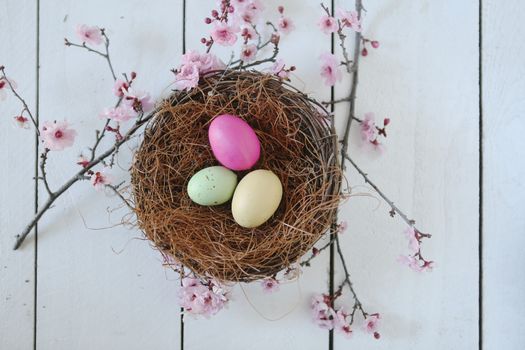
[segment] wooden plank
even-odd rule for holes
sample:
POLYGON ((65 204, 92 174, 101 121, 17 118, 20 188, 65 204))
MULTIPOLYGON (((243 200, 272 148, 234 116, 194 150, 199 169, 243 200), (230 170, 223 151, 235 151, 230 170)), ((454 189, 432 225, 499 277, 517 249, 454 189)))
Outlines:
MULTIPOLYGON (((357 116, 361 117, 368 112, 374 112, 380 124, 385 116, 392 119, 384 153, 379 154, 362 145, 358 125, 354 122, 349 151, 352 157, 396 204, 417 221, 419 228, 435 235, 423 245, 424 254, 437 262, 433 273, 418 274, 395 262, 399 255, 409 253, 403 232, 407 226, 398 217, 391 219, 388 214, 389 208, 363 181, 359 174, 350 166, 347 176, 354 193, 371 193, 372 197, 354 196, 341 208, 341 217, 348 221, 348 229, 341 239, 355 286, 367 311, 381 313, 382 319, 380 327, 381 341, 362 331, 362 320, 358 319, 353 341, 339 335, 335 335, 335 349, 374 347, 380 349, 430 348, 435 349, 476 349, 478 340, 478 58, 478 8, 475 2, 432 1, 417 2, 404 0, 392 2, 365 1, 364 35, 380 41, 380 48, 375 50, 368 47, 369 54, 360 64, 360 81, 357 96, 357 116)), ((336 94, 341 97, 348 93, 349 79, 336 86, 336 94)), ((340 106, 335 117, 342 123, 347 116, 347 108, 340 106)), ((340 304, 353 305, 348 293, 340 304)), ((343 278, 338 264, 336 282, 343 278)), ((337 1, 347 7, 347 2, 337 1)))
MULTIPOLYGON (((35 187, 33 178, 35 174, 35 138, 32 130, 19 129, 13 125, 13 117, 19 114, 22 108, 20 102, 11 95, 10 91, 6 91, 7 99, 0 102, 0 148, 0 162, 4 165, 0 171, 0 224, 0 314, 3 318, 0 322, 0 349, 30 349, 33 345, 34 290, 35 284, 34 266, 35 262, 34 240, 29 240, 25 249, 18 251, 12 250, 16 235, 23 227, 23 223, 33 215, 35 199, 35 187)), ((6 73, 18 84, 18 91, 26 100, 32 110, 36 109, 36 2, 9 0, 0 3, 0 65, 6 66, 6 73)))
POLYGON ((519 1, 500 2, 489 0, 482 2, 482 34, 483 138, 483 272, 483 341, 484 349, 495 349, 500 348, 513 349, 522 348, 525 343, 525 301, 522 296, 525 286, 525 274, 522 269, 525 262, 523 252, 525 225, 523 210, 525 166, 523 159, 525 125, 523 117, 525 110, 525 83, 524 76, 525 46, 521 38, 525 33, 522 23, 525 4, 519 1))
MULTIPOLYGON (((115 198, 106 198, 102 192, 96 192, 88 181, 76 185, 44 218, 40 226, 37 349, 79 349, 110 348, 114 349, 177 348, 180 342, 180 322, 177 298, 178 280, 163 269, 160 255, 153 250, 138 230, 115 225, 121 222, 127 210, 108 212, 107 208, 119 208, 120 202, 115 198)), ((67 118, 79 133, 74 146, 61 152, 52 153, 48 164, 52 188, 64 181, 77 169, 76 160, 79 153, 94 142, 94 129, 102 126, 98 116, 102 109, 116 103, 112 91, 113 83, 105 62, 102 58, 79 49, 64 47, 63 37, 76 41, 74 29, 77 24, 97 25, 107 28, 110 38, 113 63, 117 73, 137 71, 136 88, 150 91, 155 98, 168 94, 173 75, 169 71, 182 49, 180 40, 182 31, 181 0, 159 0, 146 3, 138 1, 123 2, 97 0, 88 2, 64 1, 60 7, 50 2, 41 3, 41 120, 67 118)), ((127 173, 131 152, 125 146, 111 175, 117 181, 129 178, 127 173)), ((111 136, 105 145, 113 143, 111 136)))
MULTIPOLYGON (((289 349, 328 349, 328 334, 314 325, 311 320, 309 306, 311 295, 327 291, 328 275, 328 254, 324 253, 312 263, 312 267, 305 269, 298 283, 293 283, 282 285, 279 292, 269 295, 264 293, 259 283, 236 285, 232 291, 233 299, 228 308, 209 319, 195 319, 191 317, 185 317, 185 349, 191 350, 215 348, 220 349, 266 349, 270 346, 289 349), (270 321, 282 317, 282 319, 270 321)), ((314 0, 286 2, 272 0, 263 2, 271 19, 278 19, 277 6, 283 4, 287 15, 293 18, 296 28, 289 36, 282 36, 280 56, 289 64, 297 65, 297 74, 292 78, 294 85, 319 98, 325 100, 329 98, 330 89, 319 84, 319 57, 323 52, 330 51, 330 38, 319 31, 315 26, 321 12, 318 1, 314 0), (311 45, 305 45, 306 37, 309 43, 316 43, 311 45)), ((208 28, 202 24, 204 18, 214 6, 213 2, 205 2, 187 1, 187 48, 203 49, 199 42, 200 38, 207 35, 208 28)), ((227 61, 232 50, 223 48, 216 51, 227 61)))

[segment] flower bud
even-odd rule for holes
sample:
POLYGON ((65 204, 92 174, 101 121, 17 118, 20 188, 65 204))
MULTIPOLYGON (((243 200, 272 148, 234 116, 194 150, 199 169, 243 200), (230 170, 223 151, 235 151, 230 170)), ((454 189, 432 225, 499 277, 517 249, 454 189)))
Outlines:
POLYGON ((361 55, 365 57, 366 56, 368 55, 368 50, 366 48, 366 47, 362 49, 361 54, 361 55))
POLYGON ((374 40, 374 41, 371 42, 371 46, 376 49, 379 47, 379 42, 374 40))

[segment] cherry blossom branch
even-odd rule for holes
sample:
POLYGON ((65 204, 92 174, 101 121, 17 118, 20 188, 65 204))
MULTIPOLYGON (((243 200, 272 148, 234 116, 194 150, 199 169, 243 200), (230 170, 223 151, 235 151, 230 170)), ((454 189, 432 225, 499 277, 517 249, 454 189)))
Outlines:
POLYGON ((26 102, 16 90, 11 81, 7 77, 5 73, 5 68, 4 66, 0 66, 0 71, 2 75, 0 76, 0 80, 2 80, 6 81, 10 89, 16 98, 22 103, 23 107, 22 114, 25 110, 29 116, 31 121, 35 128, 35 132, 39 135, 41 134, 40 133, 37 122, 30 110, 26 102))
POLYGON ((298 265, 302 266, 310 266, 310 262, 315 258, 323 251, 330 247, 335 241, 335 237, 338 235, 336 233, 328 242, 319 248, 314 247, 313 249, 312 247, 312 253, 310 257, 303 261, 298 265))
POLYGON ((18 249, 24 241, 27 236, 39 221, 43 215, 60 196, 78 181, 86 179, 87 172, 110 156, 116 151, 125 143, 146 123, 154 116, 154 112, 151 112, 145 117, 136 122, 125 135, 123 135, 121 140, 116 142, 113 146, 97 157, 74 175, 58 189, 50 194, 47 200, 38 211, 30 222, 17 237, 14 247, 14 251, 18 249))
POLYGON ((257 51, 269 45, 270 43, 274 45, 273 51, 271 56, 245 65, 242 60, 237 60, 231 63, 234 64, 238 64, 231 69, 237 69, 253 67, 268 62, 275 62, 277 56, 279 52, 279 41, 278 30, 272 22, 268 21, 267 20, 266 25, 272 27, 273 32, 270 38, 260 45, 260 34, 256 30, 256 32, 259 37, 259 42, 257 45, 257 51))
POLYGON ((46 190, 51 197, 54 194, 51 190, 48 182, 47 177, 46 169, 45 169, 49 151, 51 151, 47 148, 46 147, 44 151, 40 156, 41 160, 40 162, 40 166, 41 176, 38 178, 43 181, 46 190))
POLYGON ((106 60, 112 76, 114 81, 117 80, 113 66, 111 60, 109 53, 109 47, 110 41, 108 37, 105 32, 105 28, 100 28, 100 32, 104 40, 105 53, 87 46, 85 42, 78 44, 70 42, 66 37, 64 40, 66 46, 71 47, 76 47, 85 49, 90 52, 94 53, 101 56, 106 60))
MULTIPOLYGON (((345 156, 347 152, 349 137, 350 128, 352 123, 353 117, 355 114, 355 101, 359 76, 359 59, 360 53, 361 35, 359 32, 355 32, 354 42, 353 61, 354 68, 352 72, 352 82, 350 90, 349 99, 349 115, 345 126, 343 139, 341 149, 341 165, 344 172, 345 169, 345 156)), ((361 19, 362 12, 363 8, 362 4, 362 0, 355 0, 355 9, 358 15, 358 18, 361 19)))
POLYGON ((393 201, 392 201, 380 190, 376 184, 371 181, 366 173, 345 153, 345 157, 365 180, 365 183, 368 183, 391 208, 390 213, 392 217, 397 213, 410 227, 414 227, 415 230, 419 232, 422 236, 426 238, 430 238, 431 236, 430 234, 422 233, 415 227, 415 220, 409 219, 407 215, 396 206, 393 201))

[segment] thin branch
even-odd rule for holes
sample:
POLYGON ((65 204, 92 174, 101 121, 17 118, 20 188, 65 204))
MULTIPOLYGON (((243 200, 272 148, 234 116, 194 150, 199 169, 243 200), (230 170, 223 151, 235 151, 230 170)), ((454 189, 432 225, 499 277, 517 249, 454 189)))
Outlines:
POLYGON ((396 206, 375 184, 371 181, 366 173, 346 154, 345 157, 359 173, 364 179, 366 184, 367 182, 380 196, 391 208, 394 212, 398 214, 410 227, 412 227, 424 237, 430 237, 430 234, 423 233, 415 227, 415 220, 409 219, 407 215, 396 206))
POLYGON ((41 160, 40 163, 40 167, 41 175, 39 178, 43 181, 45 188, 49 195, 49 196, 53 196, 54 193, 51 191, 47 178, 47 174, 45 169, 48 155, 50 150, 47 148, 45 148, 43 153, 40 156, 41 160))
POLYGON ((4 66, 0 66, 0 71, 2 74, 2 76, 0 76, 0 80, 4 79, 7 83, 15 97, 22 103, 23 107, 23 111, 27 112, 35 128, 35 131, 38 136, 40 136, 40 133, 37 121, 36 120, 30 110, 25 100, 18 93, 14 87, 11 81, 7 77, 5 73, 5 68, 4 66))
POLYGON ((336 234, 332 236, 335 236, 331 238, 329 242, 326 243, 326 244, 319 248, 312 248, 315 250, 308 259, 307 259, 303 261, 298 265, 303 266, 309 266, 311 260, 312 260, 317 257, 320 253, 330 247, 335 241, 335 237, 337 234, 336 234))
MULTIPOLYGON (((341 152, 341 163, 343 171, 345 170, 345 166, 344 161, 348 146, 349 137, 350 129, 352 122, 352 118, 355 114, 355 108, 356 104, 355 102, 358 82, 359 76, 359 63, 361 39, 361 35, 359 32, 355 32, 354 41, 353 64, 354 68, 352 72, 352 82, 349 97, 349 116, 346 124, 342 143, 341 152)), ((363 7, 362 4, 362 0, 356 0, 355 4, 355 8, 359 19, 361 19, 362 11, 363 7)))
POLYGON ((151 112, 147 116, 134 124, 129 131, 125 134, 121 140, 117 142, 111 147, 92 161, 85 167, 80 170, 51 195, 38 211, 30 222, 18 236, 14 246, 14 250, 18 249, 31 231, 43 215, 51 206, 55 201, 61 195, 79 180, 85 179, 85 174, 95 166, 103 161, 130 139, 137 131, 153 117, 155 113, 151 112))

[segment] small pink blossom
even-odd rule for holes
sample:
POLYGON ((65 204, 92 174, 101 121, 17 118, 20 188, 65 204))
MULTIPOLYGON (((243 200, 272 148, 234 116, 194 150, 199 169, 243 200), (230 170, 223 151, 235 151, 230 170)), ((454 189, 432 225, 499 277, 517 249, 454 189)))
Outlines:
POLYGON ((361 123, 360 130, 363 141, 369 142, 373 142, 376 141, 378 135, 378 131, 374 120, 374 114, 372 113, 366 113, 364 118, 362 122, 361 123))
POLYGON ((295 26, 292 20, 288 17, 283 16, 279 19, 278 23, 278 27, 280 32, 284 34, 289 34, 295 27, 295 26))
POLYGON ((335 313, 334 322, 334 328, 338 331, 343 334, 349 339, 352 335, 353 331, 352 331, 350 323, 351 319, 350 314, 346 313, 343 308, 341 308, 335 313))
POLYGON ((41 129, 41 134, 40 136, 44 147, 52 151, 59 151, 64 149, 73 145, 77 133, 75 130, 68 127, 68 123, 65 121, 56 122, 58 121, 49 122, 51 121, 45 121, 41 129))
POLYGON ((103 190, 106 185, 110 185, 112 182, 112 177, 108 174, 108 170, 105 168, 101 170, 96 172, 92 174, 90 179, 91 183, 97 191, 103 190))
POLYGON ((289 71, 285 69, 285 63, 283 59, 279 58, 273 65, 271 69, 272 73, 283 79, 288 79, 289 77, 289 71))
POLYGON ((339 67, 340 62, 334 54, 329 53, 325 53, 320 56, 321 62, 321 75, 325 80, 325 84, 329 86, 334 86, 336 82, 341 80, 342 76, 342 73, 339 67))
POLYGON ((343 233, 347 230, 348 226, 348 225, 347 221, 344 220, 340 222, 337 229, 338 233, 342 234, 343 233))
POLYGON ((420 264, 418 259, 414 256, 410 255, 406 256, 405 255, 401 255, 400 257, 399 255, 398 261, 402 264, 407 266, 413 270, 417 272, 419 272, 423 271, 423 269, 420 264))
POLYGON ((330 330, 334 328, 334 324, 335 312, 330 305, 330 296, 323 294, 321 295, 315 295, 312 299, 311 307, 312 311, 312 315, 314 323, 318 325, 320 328, 330 330))
POLYGON ((244 39, 246 42, 250 40, 255 40, 258 36, 256 32, 253 27, 249 26, 244 26, 246 27, 241 28, 241 35, 244 39))
POLYGON ((216 281, 210 281, 207 286, 195 278, 186 277, 182 279, 182 286, 179 292, 179 302, 186 312, 196 315, 201 315, 208 317, 215 314, 225 306, 228 300, 227 297, 227 293, 216 281))
POLYGON ((113 93, 118 97, 123 97, 124 95, 123 91, 127 90, 129 88, 129 84, 123 80, 117 79, 113 87, 113 93))
POLYGON ((263 289, 264 292, 269 293, 273 293, 278 291, 279 289, 279 283, 276 279, 272 278, 267 278, 261 281, 261 285, 263 289))
POLYGON ((100 115, 100 117, 106 119, 110 119, 120 123, 121 122, 125 122, 136 117, 138 113, 128 105, 124 105, 126 104, 116 107, 106 108, 100 115))
POLYGON ((234 27, 225 22, 216 22, 214 29, 211 32, 211 36, 214 41, 218 44, 224 46, 230 46, 234 45, 237 40, 236 32, 239 31, 234 27))
POLYGON ((241 50, 241 60, 244 62, 249 62, 254 60, 257 53, 257 46, 254 44, 247 44, 249 45, 244 45, 241 50))
POLYGON ((416 232, 414 228, 410 227, 405 230, 405 234, 408 240, 408 246, 410 253, 414 254, 418 252, 420 249, 420 243, 416 236, 416 232))
POLYGON ((197 86, 199 81, 199 69, 196 63, 189 63, 180 67, 176 75, 175 80, 175 89, 180 90, 189 90, 197 86))
POLYGON ((337 21, 334 17, 327 15, 323 15, 320 19, 318 23, 318 25, 322 31, 323 33, 328 34, 336 32, 338 30, 338 26, 337 21))
POLYGON ((369 315, 365 320, 363 327, 365 331, 366 332, 372 334, 376 339, 380 339, 380 335, 377 331, 380 319, 380 315, 378 313, 374 313, 374 314, 369 315))
POLYGON ((122 88, 125 103, 132 108, 137 112, 143 111, 144 113, 150 110, 153 106, 153 102, 151 100, 149 93, 142 91, 136 91, 131 87, 125 88, 127 89, 122 88))
POLYGON ((247 23, 254 24, 260 19, 262 12, 264 8, 262 1, 258 0, 254 0, 248 1, 244 0, 245 5, 238 8, 236 12, 240 19, 247 23))
POLYGON ((20 128, 24 129, 28 129, 30 128, 29 119, 21 115, 13 117, 15 124, 20 128))
POLYGON ((15 90, 17 87, 17 85, 15 81, 9 78, 2 78, 4 77, 0 78, 0 101, 4 101, 6 99, 7 95, 7 90, 12 88, 10 87, 12 86, 15 90))
POLYGON ((90 162, 86 157, 81 154, 77 160, 77 165, 79 165, 83 167, 84 168, 88 166, 90 162))
POLYGON ((352 28, 353 30, 357 32, 361 32, 362 28, 358 13, 355 11, 347 11, 342 9, 338 9, 337 14, 338 12, 338 17, 341 22, 344 26, 352 28))
POLYGON ((89 26, 84 24, 82 25, 77 25, 76 30, 76 34, 79 39, 84 43, 91 45, 100 45, 103 41, 101 30, 98 26, 89 26))

